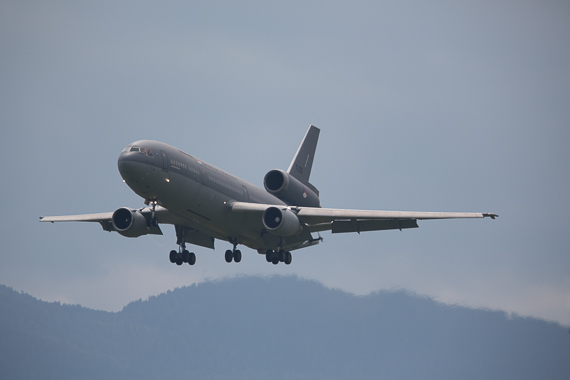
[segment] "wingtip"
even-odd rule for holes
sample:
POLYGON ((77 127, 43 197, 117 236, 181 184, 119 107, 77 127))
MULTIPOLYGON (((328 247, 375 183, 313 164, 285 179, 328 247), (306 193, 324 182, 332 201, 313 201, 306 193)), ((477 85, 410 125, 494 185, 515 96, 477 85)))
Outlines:
POLYGON ((483 217, 491 217, 489 218, 494 219, 498 217, 500 216, 498 214, 490 213, 482 213, 483 217))

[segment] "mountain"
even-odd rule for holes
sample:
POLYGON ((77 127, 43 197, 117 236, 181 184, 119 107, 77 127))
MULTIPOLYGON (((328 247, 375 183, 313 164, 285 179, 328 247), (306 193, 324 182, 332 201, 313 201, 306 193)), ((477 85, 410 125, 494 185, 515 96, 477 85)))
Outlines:
POLYGON ((248 277, 182 288, 131 303, 118 313, 91 310, 83 307, 44 302, 0 285, 0 379, 55 379, 70 378, 93 379, 154 379, 158 378, 235 379, 354 379, 566 379, 570 378, 570 335, 567 329, 555 323, 530 318, 510 317, 501 312, 450 306, 403 292, 383 292, 365 296, 357 296, 326 288, 317 283, 290 277, 255 278, 248 277))

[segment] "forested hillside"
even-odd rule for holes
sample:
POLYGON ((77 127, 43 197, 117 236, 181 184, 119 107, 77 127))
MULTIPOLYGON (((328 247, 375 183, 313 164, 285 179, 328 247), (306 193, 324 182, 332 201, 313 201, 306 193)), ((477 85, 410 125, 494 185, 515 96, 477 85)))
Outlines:
POLYGON ((386 292, 360 297, 325 288, 320 284, 288 277, 246 278, 204 284, 180 289, 129 304, 120 313, 110 313, 56 303, 47 303, 0 286, 0 379, 60 379, 65 378, 102 379, 210 378, 219 379, 293 378, 322 379, 384 378, 403 379, 570 379, 570 336, 568 329, 557 324, 528 318, 508 318, 505 313, 448 306, 402 292, 386 292))

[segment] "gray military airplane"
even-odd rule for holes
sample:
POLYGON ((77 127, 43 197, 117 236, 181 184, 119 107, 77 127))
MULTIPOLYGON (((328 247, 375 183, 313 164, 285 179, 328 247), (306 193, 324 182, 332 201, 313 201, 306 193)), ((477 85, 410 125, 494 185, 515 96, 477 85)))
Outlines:
POLYGON ((145 200, 146 207, 137 209, 122 207, 112 212, 78 215, 39 217, 42 222, 55 222, 74 221, 99 222, 105 231, 115 231, 124 236, 133 238, 149 234, 162 235, 159 224, 170 224, 175 226, 178 249, 170 251, 170 261, 180 266, 184 263, 195 264, 196 255, 186 249, 186 243, 213 249, 215 239, 230 242, 234 248, 225 252, 225 262, 240 262, 243 256, 237 246, 241 244, 251 248, 264 255, 267 262, 291 264, 292 258, 290 251, 315 245, 322 241, 319 232, 331 230, 333 234, 338 233, 417 228, 417 220, 433 219, 498 217, 494 213, 413 212, 334 209, 321 207, 318 190, 309 181, 320 130, 311 124, 286 173, 277 169, 269 171, 264 178, 264 190, 230 174, 172 146, 155 141, 141 140, 128 145, 120 154, 118 160, 118 169, 125 183, 137 194, 145 200))

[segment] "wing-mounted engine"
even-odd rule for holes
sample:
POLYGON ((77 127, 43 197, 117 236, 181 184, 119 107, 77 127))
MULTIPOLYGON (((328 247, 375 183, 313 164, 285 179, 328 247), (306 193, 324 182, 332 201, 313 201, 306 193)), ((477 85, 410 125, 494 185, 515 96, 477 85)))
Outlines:
POLYGON ((138 210, 123 207, 118 209, 113 213, 111 221, 114 229, 120 234, 126 237, 137 237, 148 234, 162 234, 158 226, 149 227, 146 216, 138 210))
POLYGON ((291 175, 281 170, 276 169, 270 171, 265 175, 264 182, 264 186, 267 192, 268 192, 290 205, 309 207, 321 207, 318 192, 312 185, 310 186, 306 185, 291 175))
POLYGON ((264 212, 262 218, 263 223, 266 229, 271 233, 278 236, 291 236, 301 231, 302 229, 299 219, 295 213, 288 209, 281 209, 277 207, 268 207, 264 212))

